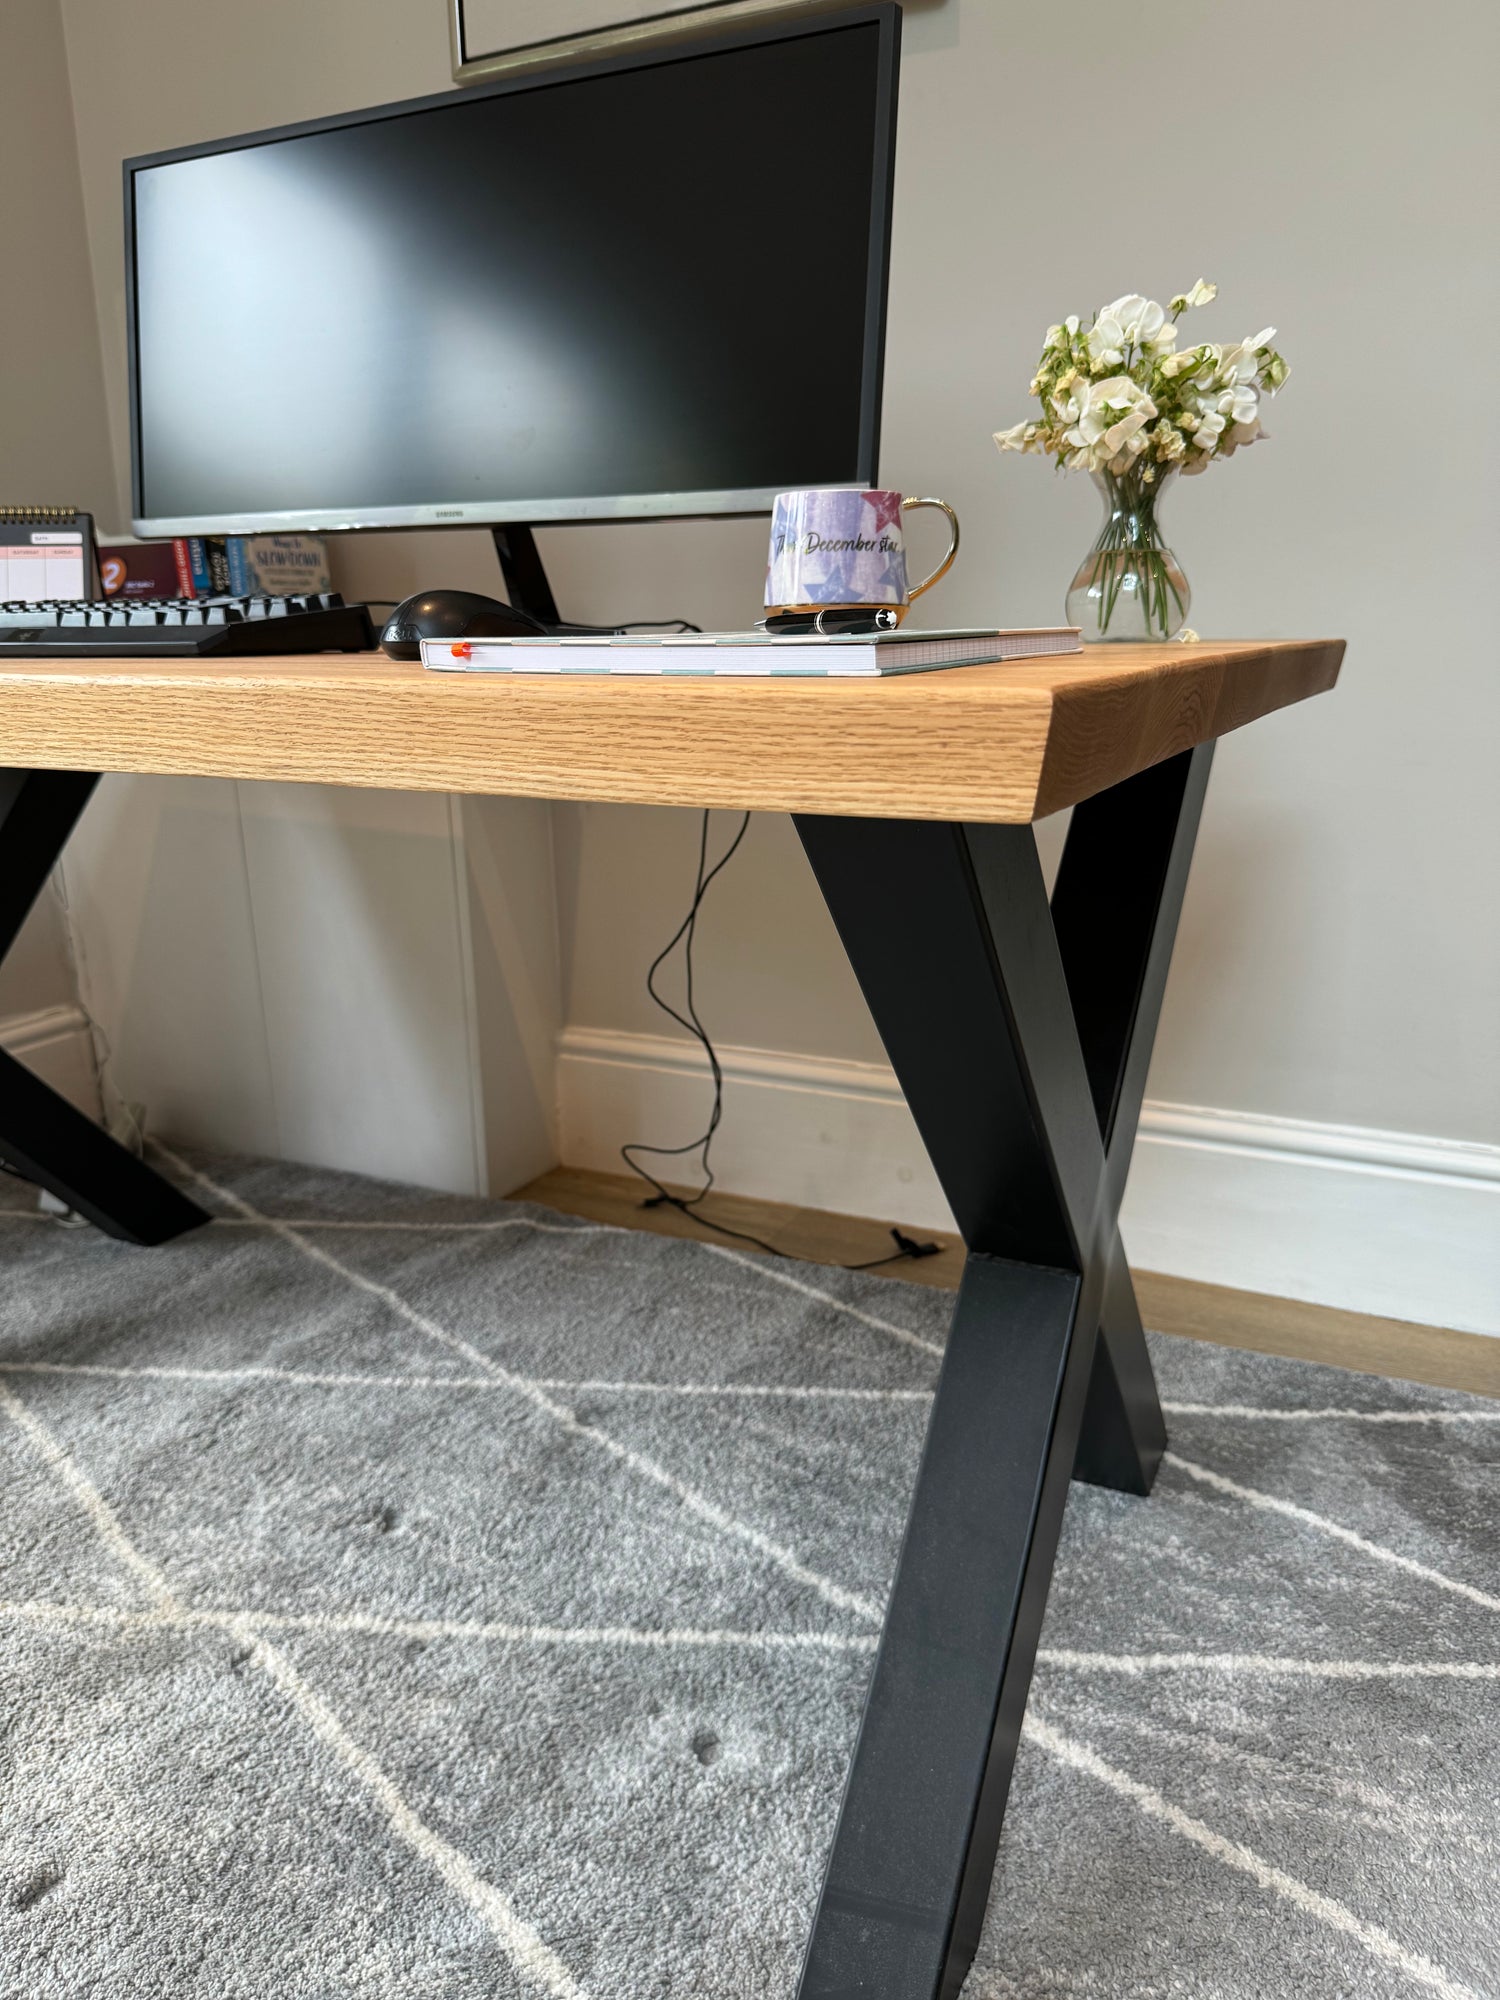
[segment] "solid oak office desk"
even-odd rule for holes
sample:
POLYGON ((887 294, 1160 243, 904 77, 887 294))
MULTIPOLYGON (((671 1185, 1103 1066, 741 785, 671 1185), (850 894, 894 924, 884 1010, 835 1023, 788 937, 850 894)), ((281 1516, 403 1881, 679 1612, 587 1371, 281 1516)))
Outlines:
MULTIPOLYGON (((209 662, 35 662, 0 669, 0 955, 7 948, 103 770, 790 811, 969 1250, 879 1650, 802 1978, 802 1999, 934 2000, 957 1992, 978 1939, 1070 1475, 1145 1495, 1165 1445, 1164 1425, 1116 1223, 1215 737, 1335 683, 1342 642, 1101 647, 1070 657, 869 682, 447 676, 368 655, 209 662), (1050 907, 1029 821, 1076 804, 1050 907)), ((0 1053, 0 1156, 116 1236, 154 1244, 205 1222, 204 1212, 0 1053)))

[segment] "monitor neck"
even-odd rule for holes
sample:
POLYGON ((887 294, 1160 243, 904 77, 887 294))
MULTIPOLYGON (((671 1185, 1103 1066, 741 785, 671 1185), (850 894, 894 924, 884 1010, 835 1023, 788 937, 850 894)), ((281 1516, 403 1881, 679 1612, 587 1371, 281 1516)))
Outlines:
POLYGON ((502 571, 510 604, 551 629, 563 624, 530 524, 508 524, 492 528, 493 540, 502 571))

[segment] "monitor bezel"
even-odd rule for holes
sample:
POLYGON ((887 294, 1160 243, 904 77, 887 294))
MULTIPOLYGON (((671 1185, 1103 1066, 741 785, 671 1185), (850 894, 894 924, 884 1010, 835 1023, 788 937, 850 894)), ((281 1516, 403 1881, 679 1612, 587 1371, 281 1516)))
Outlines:
POLYGON ((897 0, 875 0, 830 14, 714 33, 364 109, 129 158, 123 162, 128 388, 132 527, 142 537, 225 533, 342 532, 366 529, 465 527, 744 516, 769 512, 779 488, 654 493, 555 499, 500 499, 407 506, 328 507, 219 514, 149 515, 144 511, 142 436, 137 339, 138 305, 135 235, 134 175, 168 164, 532 90, 548 89, 606 74, 691 61, 706 55, 870 25, 878 27, 875 151, 857 462, 844 473, 817 484, 873 486, 877 478, 886 331, 902 7, 897 0))

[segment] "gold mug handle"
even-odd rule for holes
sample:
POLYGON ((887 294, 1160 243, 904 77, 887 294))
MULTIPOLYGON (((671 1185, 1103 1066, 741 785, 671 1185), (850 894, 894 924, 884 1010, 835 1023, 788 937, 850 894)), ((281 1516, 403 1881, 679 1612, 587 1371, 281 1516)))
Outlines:
POLYGON ((938 509, 946 515, 952 531, 952 537, 949 547, 936 569, 922 581, 909 585, 908 600, 913 601, 943 578, 951 567, 959 550, 960 540, 960 524, 955 511, 949 503, 937 498, 902 497, 901 505, 902 511, 923 507, 938 509))

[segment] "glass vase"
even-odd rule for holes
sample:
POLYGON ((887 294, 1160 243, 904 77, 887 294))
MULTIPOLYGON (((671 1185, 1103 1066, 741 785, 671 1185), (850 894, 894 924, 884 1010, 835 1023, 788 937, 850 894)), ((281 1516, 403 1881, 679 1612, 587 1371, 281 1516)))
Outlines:
POLYGON ((1176 468, 1150 467, 1120 475, 1100 471, 1091 475, 1104 503, 1104 523, 1092 547, 1075 574, 1067 596, 1067 622, 1080 627, 1084 641, 1170 640, 1185 628, 1192 595, 1176 557, 1160 533, 1158 515, 1163 495, 1176 477, 1176 468))

